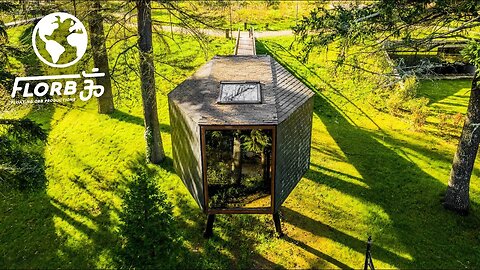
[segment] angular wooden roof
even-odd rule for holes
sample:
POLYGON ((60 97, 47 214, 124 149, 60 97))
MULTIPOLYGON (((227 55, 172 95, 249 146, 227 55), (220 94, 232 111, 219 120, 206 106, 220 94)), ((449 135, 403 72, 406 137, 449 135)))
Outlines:
POLYGON ((314 92, 297 79, 270 56, 217 56, 203 66, 193 75, 176 87, 168 96, 170 102, 174 102, 184 113, 192 118, 196 123, 207 125, 246 125, 279 124, 309 99, 314 96, 314 92), (221 104, 217 102, 222 82, 239 81, 256 81, 260 82, 262 97, 262 103, 256 104, 221 104))

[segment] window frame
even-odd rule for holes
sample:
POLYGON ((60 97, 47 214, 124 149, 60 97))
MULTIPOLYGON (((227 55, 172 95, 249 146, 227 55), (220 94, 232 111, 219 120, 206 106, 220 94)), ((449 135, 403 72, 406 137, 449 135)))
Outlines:
POLYGON ((217 103, 220 104, 261 104, 263 100, 262 97, 261 83, 258 81, 221 81, 220 83, 219 90, 219 94, 217 99, 217 103), (253 100, 226 100, 222 99, 222 98, 224 91, 223 85, 241 85, 243 84, 248 84, 255 85, 256 87, 257 95, 257 99, 253 100))

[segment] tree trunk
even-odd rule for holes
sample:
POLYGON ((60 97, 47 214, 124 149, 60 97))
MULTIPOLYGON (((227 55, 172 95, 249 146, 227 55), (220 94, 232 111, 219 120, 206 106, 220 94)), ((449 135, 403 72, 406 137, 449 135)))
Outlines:
POLYGON ((263 175, 262 175, 264 182, 266 182, 268 178, 268 173, 269 171, 267 167, 267 157, 266 153, 267 149, 263 149, 260 154, 261 154, 261 167, 263 170, 263 175))
POLYGON ((480 90, 478 84, 478 79, 479 71, 477 70, 473 79, 466 119, 464 125, 453 163, 447 190, 445 195, 443 204, 445 208, 452 210, 464 215, 468 214, 469 208, 469 188, 471 175, 479 145, 480 139, 480 90))
POLYGON ((138 15, 137 23, 138 25, 140 65, 141 80, 142 100, 144 117, 146 148, 146 154, 147 160, 153 163, 160 163, 165 157, 160 131, 158 118, 156 97, 152 42, 152 25, 150 0, 137 0, 136 2, 138 15))
POLYGON ((94 0, 88 19, 90 31, 90 41, 93 53, 94 64, 96 68, 98 68, 100 72, 104 72, 106 76, 96 78, 96 84, 104 86, 104 92, 102 96, 98 98, 98 112, 102 114, 108 114, 114 111, 114 106, 110 75, 109 68, 108 57, 106 49, 103 25, 103 18, 101 14, 101 5, 100 0, 94 0))
MULTIPOLYGON (((76 18, 77 14, 77 9, 76 0, 73 0, 73 5, 74 15, 76 18)), ((98 1, 96 0, 95 1, 94 5, 96 5, 98 1)), ((39 5, 41 4, 37 3, 38 6, 41 6, 39 5)), ((95 7, 94 8, 95 10, 95 7)))
POLYGON ((240 185, 241 184, 241 180, 242 174, 241 175, 242 167, 242 154, 241 147, 240 134, 236 135, 234 135, 233 147, 233 151, 232 155, 233 161, 232 168, 234 175, 235 179, 235 183, 236 185, 240 185))
POLYGON ((263 170, 263 178, 265 186, 265 188, 269 189, 268 188, 270 185, 270 177, 271 157, 271 150, 267 148, 262 151, 261 162, 263 170))

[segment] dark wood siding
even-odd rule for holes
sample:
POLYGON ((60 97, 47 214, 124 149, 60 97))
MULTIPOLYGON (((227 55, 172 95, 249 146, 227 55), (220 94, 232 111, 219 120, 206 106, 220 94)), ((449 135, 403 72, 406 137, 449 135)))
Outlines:
POLYGON ((301 179, 304 173, 309 169, 311 140, 313 102, 313 98, 311 98, 301 106, 286 119, 278 125, 277 132, 275 189, 275 211, 279 208, 301 179))
POLYGON ((171 134, 173 158, 175 171, 179 176, 202 210, 205 209, 202 171, 200 137, 200 127, 173 102, 170 99, 169 104, 169 108, 172 134, 171 134))

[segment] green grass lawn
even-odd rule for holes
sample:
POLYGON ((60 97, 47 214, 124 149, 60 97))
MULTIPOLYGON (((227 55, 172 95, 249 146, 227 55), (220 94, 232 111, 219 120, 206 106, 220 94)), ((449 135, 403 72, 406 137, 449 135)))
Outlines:
MULTIPOLYGON (((299 266, 332 267, 360 267, 367 235, 372 235, 375 242, 373 256, 377 268, 399 267, 404 268, 445 268, 476 267, 480 265, 479 232, 475 229, 480 223, 478 212, 480 186, 478 180, 478 164, 473 175, 471 188, 472 214, 467 217, 460 217, 444 210, 439 201, 446 187, 452 158, 461 126, 449 137, 439 136, 438 113, 452 114, 458 112, 465 113, 469 92, 469 82, 460 80, 448 81, 425 81, 420 83, 417 95, 430 98, 429 109, 430 119, 423 132, 414 132, 407 120, 376 111, 367 103, 359 99, 348 102, 337 94, 337 90, 346 93, 353 88, 346 82, 339 82, 338 77, 326 76, 329 65, 322 54, 313 57, 308 65, 310 71, 279 46, 287 47, 290 40, 262 40, 259 47, 274 55, 286 66, 317 86, 318 94, 315 101, 311 169, 284 205, 284 211, 286 226, 293 243, 283 241, 281 250, 298 249, 299 266)), ((369 92, 372 85, 368 82, 358 81, 355 93, 369 92)), ((271 250, 268 255, 277 256, 271 250)), ((296 266, 294 262, 288 266, 296 266)))
MULTIPOLYGON (((271 217, 263 215, 218 215, 212 239, 203 239, 202 232, 206 219, 172 168, 170 132, 166 94, 206 60, 197 43, 184 37, 169 59, 157 60, 156 69, 171 81, 157 78, 159 116, 167 160, 161 165, 155 167, 161 179, 160 185, 175 206, 176 226, 182 240, 182 248, 176 253, 180 268, 335 268, 362 268, 367 236, 373 235, 372 255, 376 268, 480 268, 480 201, 479 166, 475 167, 471 189, 472 210, 469 216, 461 217, 444 210, 438 201, 445 190, 459 129, 454 130, 447 136, 439 133, 438 114, 465 113, 468 96, 468 81, 422 82, 417 95, 429 97, 429 121, 422 132, 412 130, 409 120, 374 110, 365 100, 377 82, 340 74, 333 76, 332 68, 323 54, 314 55, 306 67, 285 50, 292 38, 260 40, 256 46, 260 53, 271 53, 284 65, 291 69, 318 93, 314 104, 311 168, 281 208, 282 223, 286 237, 276 239, 271 217), (192 64, 177 67, 159 62, 187 62, 192 64)), ((48 144, 36 146, 44 154, 48 182, 45 190, 27 193, 2 190, 0 204, 0 266, 11 268, 115 268, 114 258, 120 247, 118 218, 131 162, 144 152, 143 124, 139 96, 139 82, 136 77, 121 79, 135 102, 128 104, 125 94, 121 107, 112 115, 97 115, 95 101, 70 107, 60 106, 37 109, 26 107, 1 117, 27 117, 41 123, 48 132, 48 144)), ((211 40, 209 56, 232 52, 232 42, 223 40, 211 40)))
MULTIPOLYGON (((224 6, 220 4, 216 7, 196 3, 192 4, 189 0, 178 4, 185 10, 192 10, 200 14, 206 14, 216 19, 210 23, 216 27, 223 29, 230 29, 230 25, 235 32, 238 29, 244 29, 244 23, 247 23, 248 27, 253 26, 256 31, 266 31, 289 30, 306 15, 317 5, 317 3, 306 1, 279 1, 276 5, 268 6, 266 2, 258 1, 247 1, 240 3, 233 2, 224 6)), ((157 9, 152 11, 153 18, 159 21, 176 24, 180 24, 181 21, 177 15, 170 16, 167 10, 163 9, 157 9)), ((205 28, 205 25, 198 25, 202 28, 205 28)))

